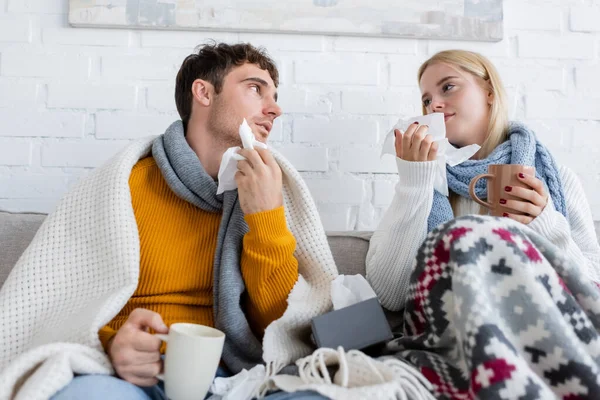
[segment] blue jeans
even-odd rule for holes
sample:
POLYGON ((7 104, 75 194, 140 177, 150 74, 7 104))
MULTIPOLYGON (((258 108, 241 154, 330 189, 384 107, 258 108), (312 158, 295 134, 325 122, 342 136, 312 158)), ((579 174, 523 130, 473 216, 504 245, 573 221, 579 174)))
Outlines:
MULTIPOLYGON (((135 400, 168 400, 164 392, 164 387, 162 382, 152 387, 139 387, 114 376, 106 375, 81 375, 75 377, 68 385, 51 398, 54 400, 99 400, 112 399, 135 400)), ((295 393, 277 392, 267 395, 266 399, 271 400, 323 400, 327 398, 315 392, 309 391, 304 391, 295 393)), ((228 376, 226 372, 219 368, 216 377, 228 376)))

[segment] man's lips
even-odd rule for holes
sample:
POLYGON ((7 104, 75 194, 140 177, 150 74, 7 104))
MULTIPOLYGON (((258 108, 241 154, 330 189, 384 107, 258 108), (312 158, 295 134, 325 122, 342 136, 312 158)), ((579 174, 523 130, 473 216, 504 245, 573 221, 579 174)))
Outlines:
POLYGON ((265 133, 269 134, 272 128, 272 123, 268 122, 263 122, 259 123, 256 123, 257 126, 262 128, 267 132, 265 133))

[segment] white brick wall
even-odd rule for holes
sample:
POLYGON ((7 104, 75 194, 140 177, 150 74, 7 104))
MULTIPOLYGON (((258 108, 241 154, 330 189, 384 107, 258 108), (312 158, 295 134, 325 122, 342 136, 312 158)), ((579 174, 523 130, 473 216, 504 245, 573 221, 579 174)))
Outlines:
POLYGON ((526 121, 561 162, 580 176, 596 220, 600 221, 600 63, 598 54, 600 37, 600 3, 596 0, 504 0, 505 39, 496 43, 377 38, 213 32, 146 31, 72 28, 67 25, 68 0, 0 0, 0 209, 19 211, 51 211, 60 197, 80 178, 110 157, 130 140, 162 132, 177 116, 173 98, 175 75, 185 55, 209 39, 231 42, 246 41, 266 47, 278 62, 281 78, 279 95, 284 114, 273 127, 272 142, 302 172, 316 201, 327 230, 368 229, 375 227, 393 196, 397 179, 392 158, 379 159, 381 142, 395 120, 420 113, 419 94, 416 79, 417 68, 429 56, 442 49, 459 48, 478 51, 490 57, 499 70, 508 89, 512 117, 526 121))

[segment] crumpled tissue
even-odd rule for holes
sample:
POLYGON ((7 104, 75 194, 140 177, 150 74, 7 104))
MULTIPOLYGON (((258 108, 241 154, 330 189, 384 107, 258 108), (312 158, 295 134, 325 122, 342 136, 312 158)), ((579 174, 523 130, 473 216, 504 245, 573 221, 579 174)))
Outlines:
POLYGON ((429 125, 427 133, 432 135, 434 142, 438 142, 438 149, 436 161, 438 165, 436 176, 434 183, 434 189, 446 196, 449 195, 446 172, 446 165, 455 166, 471 158, 481 147, 476 144, 469 145, 461 148, 456 148, 450 144, 446 136, 446 131, 443 113, 430 113, 432 114, 418 116, 408 119, 399 119, 386 136, 381 155, 388 154, 396 156, 394 130, 399 129, 403 134, 412 123, 417 122, 422 125, 429 125))
POLYGON ((338 310, 342 308, 347 307, 362 301, 377 297, 377 295, 366 280, 362 275, 356 274, 358 275, 340 275, 333 280, 331 284, 331 297, 334 309, 334 310, 338 310))
MULTIPOLYGON (((225 191, 237 189, 237 184, 235 180, 235 175, 237 171, 237 162, 246 159, 237 153, 241 148, 237 146, 228 149, 223 155, 218 174, 218 183, 217 194, 221 194, 225 191)), ((252 131, 245 118, 239 128, 239 133, 242 143, 243 148, 248 149, 252 149, 255 147, 266 149, 267 145, 256 140, 252 131)))

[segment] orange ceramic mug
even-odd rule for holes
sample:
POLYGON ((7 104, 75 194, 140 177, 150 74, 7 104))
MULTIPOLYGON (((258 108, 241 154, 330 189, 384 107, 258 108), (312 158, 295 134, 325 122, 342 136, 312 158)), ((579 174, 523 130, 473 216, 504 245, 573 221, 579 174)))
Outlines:
POLYGON ((478 175, 471 180, 469 188, 469 193, 472 199, 481 205, 489 209, 492 216, 502 216, 506 213, 519 215, 523 215, 524 213, 516 211, 500 204, 500 199, 511 200, 509 199, 519 200, 523 199, 510 195, 512 194, 504 189, 508 186, 513 187, 522 187, 530 189, 530 187, 518 179, 518 174, 521 173, 535 177, 535 167, 512 164, 493 164, 488 166, 488 173, 478 175), (487 188, 487 201, 480 199, 475 192, 475 187, 478 181, 483 178, 488 179, 487 188))

